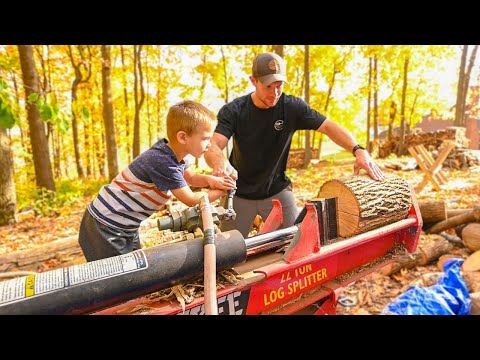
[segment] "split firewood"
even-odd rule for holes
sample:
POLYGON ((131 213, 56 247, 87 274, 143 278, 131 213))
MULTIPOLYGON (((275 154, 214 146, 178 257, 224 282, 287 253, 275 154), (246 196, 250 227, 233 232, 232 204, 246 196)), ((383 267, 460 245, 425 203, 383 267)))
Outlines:
POLYGON ((423 266, 433 262, 439 258, 442 255, 449 253, 453 249, 453 245, 440 235, 425 235, 421 234, 416 251, 412 254, 405 251, 405 255, 400 255, 394 258, 392 262, 383 267, 379 272, 384 275, 392 275, 404 268, 409 269, 419 266, 423 266))
POLYGON ((473 252, 480 250, 480 223, 470 223, 465 226, 462 230, 461 235, 463 242, 467 248, 473 252))
POLYGON ((462 214, 447 219, 436 224, 425 232, 432 234, 436 234, 448 229, 453 228, 459 225, 474 222, 480 222, 480 206, 475 206, 473 209, 462 214))
POLYGON ((367 175, 354 175, 346 178, 330 180, 325 182, 321 187, 317 197, 320 198, 337 198, 338 230, 339 237, 348 237, 384 226, 406 218, 411 207, 412 201, 412 190, 408 183, 404 180, 396 176, 389 175, 385 181, 380 182, 374 180, 367 175))
POLYGON ((445 254, 440 256, 437 262, 437 267, 439 270, 440 271, 444 271, 444 263, 448 260, 454 258, 458 258, 458 255, 452 254, 445 254))
POLYGON ((480 271, 462 271, 462 275, 467 285, 467 288, 470 294, 471 293, 480 292, 480 271))
POLYGON ((471 310, 470 315, 480 315, 480 292, 470 293, 471 301, 471 310))
POLYGON ((471 271, 480 271, 480 250, 474 253, 468 257, 465 261, 462 266, 462 271, 466 272, 471 271))

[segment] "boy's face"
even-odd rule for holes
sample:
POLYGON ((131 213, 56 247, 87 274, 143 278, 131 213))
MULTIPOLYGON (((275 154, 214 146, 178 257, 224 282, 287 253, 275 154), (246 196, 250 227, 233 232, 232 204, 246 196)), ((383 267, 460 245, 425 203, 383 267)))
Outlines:
POLYGON ((213 134, 213 130, 210 128, 204 128, 196 131, 190 135, 187 135, 186 138, 187 139, 186 144, 187 152, 196 158, 200 158, 203 154, 210 146, 210 140, 213 134))

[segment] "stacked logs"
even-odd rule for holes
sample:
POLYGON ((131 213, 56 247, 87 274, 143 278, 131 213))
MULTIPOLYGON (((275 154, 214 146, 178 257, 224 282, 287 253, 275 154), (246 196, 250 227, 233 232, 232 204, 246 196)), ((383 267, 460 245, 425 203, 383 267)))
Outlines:
POLYGON ((370 146, 372 154, 377 157, 382 158, 388 157, 390 154, 395 153, 398 155, 408 155, 407 149, 410 147, 423 144, 427 150, 431 153, 433 158, 436 159, 440 148, 446 142, 453 142, 456 146, 450 153, 447 158, 443 163, 444 168, 462 169, 480 164, 480 150, 468 150, 468 140, 466 137, 465 128, 461 127, 449 127, 443 130, 439 130, 432 132, 424 132, 418 129, 416 131, 406 135, 404 150, 402 154, 399 153, 399 136, 394 136, 390 139, 373 141, 370 146))

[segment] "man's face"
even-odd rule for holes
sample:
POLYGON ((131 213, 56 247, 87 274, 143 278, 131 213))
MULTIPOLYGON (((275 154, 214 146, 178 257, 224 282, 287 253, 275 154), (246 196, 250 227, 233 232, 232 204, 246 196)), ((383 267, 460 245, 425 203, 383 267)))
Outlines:
POLYGON ((259 100, 264 104, 266 108, 274 107, 282 94, 283 90, 283 86, 284 82, 280 81, 273 82, 269 85, 264 85, 256 79, 252 77, 252 82, 256 89, 256 94, 259 100))

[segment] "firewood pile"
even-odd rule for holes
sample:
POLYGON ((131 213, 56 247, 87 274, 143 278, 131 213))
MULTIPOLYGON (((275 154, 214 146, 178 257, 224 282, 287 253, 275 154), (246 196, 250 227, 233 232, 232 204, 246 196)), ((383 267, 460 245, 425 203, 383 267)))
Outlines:
MULTIPOLYGON (((447 157, 442 166, 445 168, 455 169, 459 170, 474 166, 480 165, 480 150, 471 150, 457 145, 450 153, 447 157)), ((434 159, 436 159, 439 153, 439 149, 435 149, 430 151, 434 159)))
POLYGON ((435 160, 445 142, 455 142, 455 148, 449 154, 447 158, 443 163, 443 168, 462 169, 474 166, 480 165, 480 150, 472 150, 468 149, 468 140, 466 137, 466 129, 461 127, 449 127, 443 130, 438 130, 434 132, 424 132, 419 129, 413 129, 416 130, 405 137, 406 146, 402 154, 399 154, 399 137, 395 136, 390 140, 380 140, 376 142, 372 142, 372 153, 375 157, 384 158, 388 157, 392 153, 399 155, 408 155, 407 149, 410 147, 423 144, 435 160))
MULTIPOLYGON (((294 149, 290 150, 287 162, 287 168, 300 168, 303 166, 305 155, 305 149, 294 149)), ((312 159, 317 159, 318 157, 318 149, 312 149, 312 159)))

